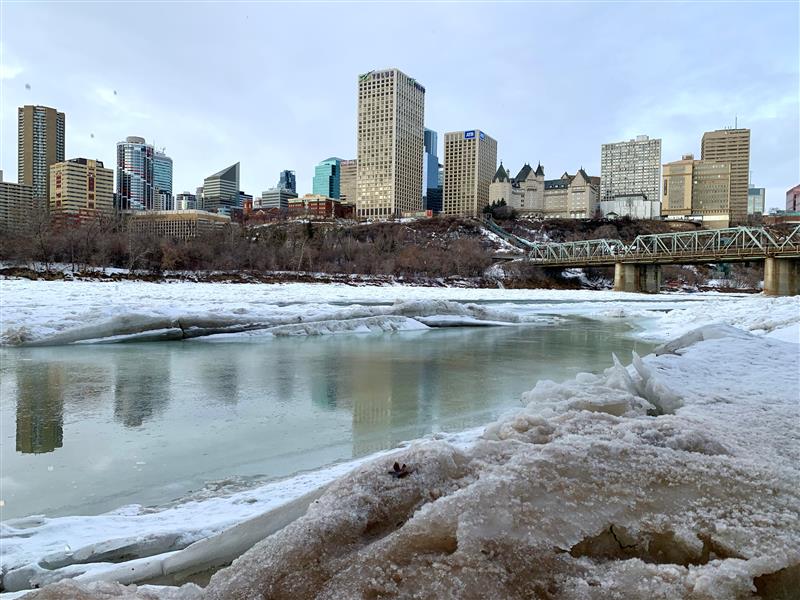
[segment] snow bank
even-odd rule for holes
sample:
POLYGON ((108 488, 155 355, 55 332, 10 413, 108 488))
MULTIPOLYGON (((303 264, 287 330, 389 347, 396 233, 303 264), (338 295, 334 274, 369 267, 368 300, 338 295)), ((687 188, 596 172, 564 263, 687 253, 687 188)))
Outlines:
POLYGON ((180 588, 122 588, 107 584, 61 583, 29 595, 33 598, 105 598, 117 593, 139 598, 369 597, 502 598, 669 598, 720 599, 760 597, 791 598, 800 570, 800 450, 798 393, 799 346, 717 325, 685 336, 626 368, 617 363, 601 375, 583 374, 566 383, 541 382, 525 396, 527 407, 489 426, 479 440, 468 445, 427 440, 362 465, 334 482, 309 506, 305 515, 252 547, 229 567, 214 574, 205 589, 190 584, 180 588), (390 474, 393 461, 407 464, 410 475, 401 478, 390 474))
MULTIPOLYGON (((209 283, 84 282, 0 280, 0 345, 18 345, 28 343, 72 343, 83 340, 125 341, 133 336, 176 337, 190 330, 198 334, 216 329, 229 333, 290 324, 384 316, 432 316, 431 312, 419 312, 419 302, 447 302, 454 304, 506 301, 501 310, 514 312, 521 303, 526 303, 532 312, 560 313, 566 301, 578 312, 594 313, 599 304, 611 301, 628 304, 643 302, 662 309, 685 306, 687 299, 702 299, 703 295, 667 295, 659 296, 592 291, 425 288, 408 286, 358 287, 341 284, 240 284, 209 283), (417 302, 416 311, 369 310, 405 302, 417 302)), ((474 318, 497 321, 506 319, 470 314, 474 318)), ((439 314, 466 314, 447 309, 439 314)), ((735 299, 714 293, 713 297, 735 299)))
POLYGON ((48 346, 80 343, 85 344, 175 340, 236 334, 289 336, 401 331, 443 326, 503 325, 526 322, 546 322, 546 319, 524 318, 514 312, 490 308, 482 305, 441 300, 412 300, 396 302, 388 306, 371 306, 355 305, 345 308, 323 306, 302 312, 298 306, 273 306, 259 314, 252 311, 240 310, 212 313, 195 313, 174 309, 167 311, 155 309, 153 315, 117 309, 116 314, 93 323, 72 327, 66 322, 57 327, 35 331, 26 324, 8 323, 0 337, 1 344, 23 346, 48 346))

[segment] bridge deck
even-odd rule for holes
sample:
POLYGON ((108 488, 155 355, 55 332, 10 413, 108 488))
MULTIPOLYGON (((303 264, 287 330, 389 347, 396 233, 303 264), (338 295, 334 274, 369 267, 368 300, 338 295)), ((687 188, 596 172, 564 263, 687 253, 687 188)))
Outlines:
POLYGON ((784 237, 762 227, 745 227, 638 236, 630 245, 618 240, 600 239, 561 243, 532 243, 527 258, 530 262, 546 267, 610 266, 617 263, 656 264, 691 264, 756 261, 769 257, 790 258, 800 258, 800 225, 784 237))

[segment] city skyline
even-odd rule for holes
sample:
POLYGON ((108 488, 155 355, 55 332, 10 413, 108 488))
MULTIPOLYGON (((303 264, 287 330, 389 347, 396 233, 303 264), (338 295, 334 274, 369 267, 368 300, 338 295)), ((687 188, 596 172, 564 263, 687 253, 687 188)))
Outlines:
MULTIPOLYGON (((270 4, 200 5, 164 4, 158 16, 166 29, 193 31, 213 23, 234 27, 241 37, 227 49, 207 48, 189 38, 167 39, 140 26, 144 40, 151 35, 175 60, 143 65, 137 52, 97 53, 96 47, 120 48, 112 42, 118 30, 97 5, 44 5, 6 4, 3 9, 2 112, 0 166, 9 182, 17 169, 16 110, 26 104, 50 106, 66 114, 66 158, 85 157, 113 165, 117 141, 139 135, 174 159, 173 193, 192 191, 221 166, 241 161, 242 189, 255 195, 272 185, 279 170, 296 170, 299 194, 310 192, 315 165, 329 156, 356 157, 357 75, 375 69, 397 67, 426 86, 425 126, 439 133, 439 156, 443 156, 442 134, 478 124, 498 140, 498 159, 514 171, 526 161, 540 161, 558 172, 580 164, 589 173, 600 174, 600 145, 626 140, 641 134, 663 139, 662 164, 680 159, 685 153, 699 156, 702 133, 738 124, 751 130, 752 184, 766 189, 767 207, 782 207, 786 190, 797 184, 800 153, 798 140, 797 39, 791 32, 798 13, 798 5, 780 4, 765 12, 755 5, 718 5, 684 6, 679 12, 670 4, 625 7, 618 5, 515 5, 515 15, 546 20, 554 25, 535 39, 502 38, 509 11, 486 5, 414 5, 413 10, 399 11, 391 6, 356 6, 345 4, 309 8, 270 4), (263 23, 281 15, 320 32, 334 15, 358 37, 338 53, 334 68, 316 62, 316 46, 290 53, 282 51, 293 39, 288 31, 257 45, 248 42, 263 23), (59 39, 59 53, 74 69, 71 86, 60 84, 50 48, 26 44, 35 24, 45 32, 69 26, 77 35, 59 39), (447 38, 478 22, 489 39, 502 39, 492 47, 438 44, 442 53, 432 61, 428 45, 447 38), (703 43, 689 48, 682 40, 710 34, 701 23, 712 16, 724 33, 713 33, 716 50, 712 61, 702 54, 703 43), (577 18, 593 20, 598 32, 568 42, 558 30, 577 18), (202 94, 203 72, 232 64, 224 78, 228 91, 202 94), (759 45, 742 45, 733 33, 745 23, 759 45), (280 85, 281 94, 268 91, 287 71, 294 72, 296 87, 280 85), (661 23, 660 31, 676 31, 671 37, 642 27, 644 21, 661 23), (310 94, 306 81, 325 89, 325 95, 310 94), (97 36, 91 46, 85 43, 90 25, 97 36), (692 67, 677 72, 670 67, 680 61, 692 67), (410 29, 416 44, 401 43, 410 29), (152 70, 150 84, 141 84, 147 69, 152 70), (559 84, 543 88, 539 79, 559 84), (379 20, 393 10, 392 20, 379 20)), ((126 4, 114 15, 135 28, 148 17, 126 4)))

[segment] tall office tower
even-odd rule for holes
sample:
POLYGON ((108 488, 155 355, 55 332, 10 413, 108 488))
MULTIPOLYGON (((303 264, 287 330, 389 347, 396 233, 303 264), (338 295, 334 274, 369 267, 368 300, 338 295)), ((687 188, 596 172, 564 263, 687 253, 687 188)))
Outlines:
POLYGON ((18 184, 32 186, 34 200, 40 200, 44 208, 49 198, 49 169, 51 165, 65 160, 65 114, 51 107, 26 105, 18 108, 18 184))
POLYGON ((75 220, 91 220, 98 216, 111 214, 114 210, 113 199, 114 176, 112 169, 105 168, 102 161, 82 158, 77 158, 55 164, 50 167, 50 211, 53 216, 75 220))
POLYGON ((651 139, 644 134, 626 142, 602 144, 601 160, 600 201, 610 201, 623 197, 628 200, 637 197, 644 201, 656 203, 652 214, 659 215, 661 167, 661 139, 651 139))
POLYGON ((175 205, 172 193, 173 165, 172 159, 162 152, 155 150, 153 158, 153 167, 154 203, 156 210, 173 210, 175 205))
POLYGON ((429 189, 434 189, 438 187, 438 157, 437 153, 438 143, 438 136, 435 131, 425 128, 423 137, 424 141, 423 166, 423 203, 427 204, 425 200, 427 198, 429 189))
POLYGON ((748 187, 748 215, 763 215, 765 212, 765 188, 748 187))
POLYGON ((239 171, 240 164, 238 162, 204 179, 202 198, 203 196, 202 206, 205 211, 215 212, 230 213, 231 209, 238 207, 240 198, 239 189, 240 184, 239 171))
POLYGON ((296 194, 296 179, 295 172, 291 170, 284 170, 280 172, 279 179, 277 186, 278 189, 288 190, 296 194))
POLYGON ((357 158, 350 160, 342 160, 340 163, 340 194, 339 198, 343 202, 355 203, 357 195, 357 158))
POLYGON ((166 193, 172 196, 173 176, 173 162, 171 158, 162 152, 155 151, 153 157, 153 184, 156 189, 166 193))
POLYGON ((446 133, 444 144, 444 184, 442 213, 463 216, 477 216, 489 202, 489 186, 496 171, 497 155, 497 142, 479 129, 446 133))
POLYGON ((336 199, 340 198, 340 180, 341 172, 340 167, 341 159, 334 157, 324 160, 315 167, 315 171, 312 188, 314 194, 336 199))
POLYGON ((154 150, 152 145, 147 144, 144 138, 136 136, 129 136, 123 141, 117 143, 117 170, 116 191, 120 209, 143 210, 152 210, 154 206, 155 195, 154 176, 154 150))
POLYGON ((703 222, 710 227, 725 227, 729 224, 730 182, 731 171, 729 163, 706 160, 695 160, 692 154, 686 154, 679 160, 663 165, 663 180, 662 215, 666 217, 682 217, 693 216, 702 218, 703 222))
POLYGON ((731 172, 730 179, 730 217, 732 222, 745 222, 747 217, 747 204, 749 181, 750 129, 724 129, 703 133, 701 145, 701 159, 729 163, 731 172))
POLYGON ((368 72, 359 76, 358 90, 357 187, 357 213, 358 217, 387 218, 400 215, 404 212, 416 212, 422 210, 422 170, 425 87, 396 68, 368 72))

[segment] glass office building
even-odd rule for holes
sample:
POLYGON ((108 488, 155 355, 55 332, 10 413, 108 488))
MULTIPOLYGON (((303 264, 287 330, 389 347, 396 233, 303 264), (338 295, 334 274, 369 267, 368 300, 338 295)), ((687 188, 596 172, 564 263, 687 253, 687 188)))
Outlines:
POLYGON ((315 173, 313 179, 313 194, 325 196, 330 198, 339 199, 340 195, 341 165, 341 159, 333 157, 320 162, 315 168, 315 173))
POLYGON ((284 170, 280 172, 279 181, 277 186, 279 189, 283 189, 288 190, 296 194, 296 181, 295 172, 291 170, 284 170))
POLYGON ((144 210, 152 210, 154 206, 155 195, 154 176, 154 150, 152 145, 147 144, 144 138, 135 136, 128 136, 125 140, 117 143, 117 172, 116 191, 118 199, 118 205, 119 209, 144 210))

